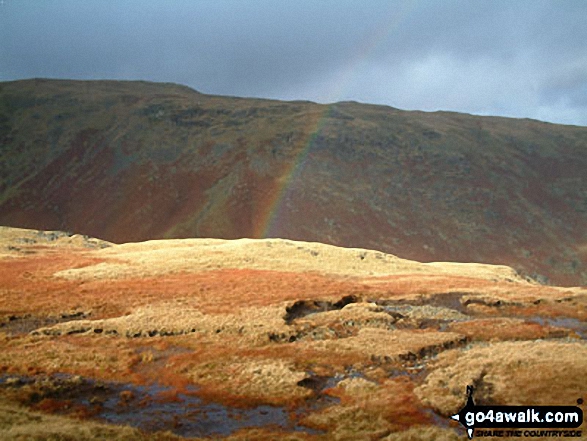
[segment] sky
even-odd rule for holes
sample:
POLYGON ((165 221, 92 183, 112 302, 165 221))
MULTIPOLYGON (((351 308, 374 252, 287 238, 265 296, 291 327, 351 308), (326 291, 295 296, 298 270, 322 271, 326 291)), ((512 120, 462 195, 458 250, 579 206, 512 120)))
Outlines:
POLYGON ((142 80, 181 83, 207 94, 313 101, 323 103, 352 100, 411 110, 445 110, 476 114, 538 119, 549 122, 587 126, 587 0, 195 0, 0 0, 0 81, 35 78, 142 80))

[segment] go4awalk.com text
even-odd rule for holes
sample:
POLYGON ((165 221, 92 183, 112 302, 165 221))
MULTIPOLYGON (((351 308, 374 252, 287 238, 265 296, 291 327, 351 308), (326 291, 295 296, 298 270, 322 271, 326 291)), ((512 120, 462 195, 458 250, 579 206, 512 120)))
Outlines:
MULTIPOLYGON (((473 398, 474 387, 467 386, 467 403, 459 412, 450 418, 460 422, 465 428, 470 440, 473 436, 482 437, 551 437, 555 438, 582 437, 582 432, 579 428, 583 422, 583 410, 577 406, 499 406, 475 405, 473 398)), ((582 404, 583 400, 579 399, 576 404, 582 404)))

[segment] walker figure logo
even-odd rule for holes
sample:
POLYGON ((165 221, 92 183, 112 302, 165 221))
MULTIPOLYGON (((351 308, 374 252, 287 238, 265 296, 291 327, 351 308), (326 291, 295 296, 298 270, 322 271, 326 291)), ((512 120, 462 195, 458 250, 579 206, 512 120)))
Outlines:
MULTIPOLYGON (((528 437, 581 437, 581 431, 555 430, 560 429, 578 428, 583 423, 583 413, 580 407, 574 406, 477 406, 473 400, 474 386, 467 386, 467 401, 465 406, 451 418, 459 422, 466 428, 469 440, 474 434, 480 436, 509 437, 521 436, 528 437), (551 430, 507 430, 511 429, 524 429, 527 428, 542 429, 547 428, 551 430), (482 431, 475 429, 497 429, 503 429, 482 431)), ((582 400, 577 400, 580 405, 582 400)))

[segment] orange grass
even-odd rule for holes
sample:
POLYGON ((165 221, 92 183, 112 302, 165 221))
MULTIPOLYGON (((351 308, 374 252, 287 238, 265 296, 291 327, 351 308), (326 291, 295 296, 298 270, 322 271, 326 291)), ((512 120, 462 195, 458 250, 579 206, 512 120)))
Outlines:
MULTIPOLYGON (((0 361, 0 374, 32 375, 66 373, 102 380, 141 385, 157 383, 172 388, 157 399, 175 401, 179 393, 193 393, 194 384, 201 399, 234 407, 248 407, 263 404, 284 406, 293 411, 300 406, 310 405, 301 419, 304 424, 327 431, 324 437, 263 428, 242 429, 227 439, 350 439, 395 438, 396 434, 430 429, 435 423, 428 405, 446 413, 462 401, 461 390, 471 378, 481 375, 474 354, 478 352, 489 361, 492 353, 466 347, 465 337, 481 344, 496 345, 495 357, 510 356, 514 348, 497 342, 515 339, 529 345, 522 347, 538 361, 543 361, 531 344, 536 339, 550 339, 548 348, 559 350, 559 338, 574 334, 567 329, 530 323, 532 316, 585 318, 586 298, 585 291, 459 276, 410 274, 380 277, 360 277, 241 268, 163 274, 157 277, 67 279, 53 276, 58 271, 117 260, 97 258, 85 249, 37 248, 35 254, 0 259, 0 361), (442 332, 438 327, 412 329, 423 320, 389 318, 382 308, 365 302, 404 300, 425 306, 430 299, 450 293, 461 293, 461 308, 471 315, 470 320, 449 322, 442 332), (114 336, 95 331, 66 335, 77 329, 74 323, 109 323, 113 326, 149 331, 157 314, 178 314, 170 319, 196 331, 181 335, 128 338, 121 332, 114 336), (285 323, 286 308, 299 300, 335 303, 346 296, 354 296, 359 304, 285 323), (43 318, 71 323, 38 325, 63 329, 62 335, 32 335, 21 332, 13 323, 43 324, 43 318), (313 376, 345 378, 329 390, 317 391, 297 384, 313 376), (341 399, 339 404, 312 408, 313 400, 324 394, 341 399), (286 338, 313 326, 323 331, 322 337, 303 336, 291 342, 286 338), (270 341, 270 332, 287 334, 283 341, 270 341), (408 367, 416 366, 421 376, 408 377, 408 367), (361 373, 360 378, 344 377, 349 372, 361 373), (83 318, 68 317, 75 312, 84 312, 83 318), (448 393, 442 385, 449 381, 453 388, 448 393)), ((490 369, 527 390, 522 396, 546 394, 547 382, 538 386, 502 369, 495 362, 490 369)), ((68 402, 47 398, 37 403, 36 409, 52 413, 65 413, 68 402)), ((88 418, 83 409, 69 409, 68 414, 88 418)), ((563 362, 578 373, 581 366, 569 359, 563 362)), ((569 389, 575 391, 575 379, 568 379, 569 389)))

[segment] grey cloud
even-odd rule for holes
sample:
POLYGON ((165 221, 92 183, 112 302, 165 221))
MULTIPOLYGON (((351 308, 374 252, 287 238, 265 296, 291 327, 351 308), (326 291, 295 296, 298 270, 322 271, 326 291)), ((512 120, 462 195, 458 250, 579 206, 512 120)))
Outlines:
POLYGON ((544 83, 544 86, 541 91, 541 97, 546 104, 553 104, 567 99, 569 104, 576 106, 587 107, 587 58, 579 62, 560 71, 550 74, 544 83))
POLYGON ((80 2, 72 0, 8 0, 0 9, 0 80, 38 76, 70 78, 114 78, 180 82, 207 93, 323 101, 352 99, 390 105, 401 108, 443 109, 475 113, 546 118, 550 120, 587 124, 586 86, 587 50, 583 42, 587 40, 586 1, 512 0, 374 1, 336 0, 208 0, 167 2, 142 0, 80 2))

